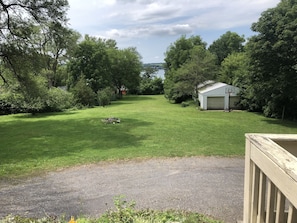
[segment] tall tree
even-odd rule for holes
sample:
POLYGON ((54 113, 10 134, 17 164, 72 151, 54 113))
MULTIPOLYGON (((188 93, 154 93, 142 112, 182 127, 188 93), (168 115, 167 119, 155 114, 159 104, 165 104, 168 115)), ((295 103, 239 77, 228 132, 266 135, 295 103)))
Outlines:
MULTIPOLYGON (((86 79, 87 84, 92 88, 94 93, 95 93, 99 90, 111 85, 111 76, 110 63, 109 56, 107 50, 109 49, 111 41, 107 41, 99 38, 99 39, 85 35, 85 39, 80 43, 75 51, 72 59, 69 64, 69 69, 72 76, 72 86, 74 86, 82 76, 86 79)), ((110 46, 113 48, 116 46, 112 45, 110 46)))
POLYGON ((137 52, 135 48, 128 48, 124 49, 113 49, 109 50, 109 54, 111 66, 111 73, 112 81, 113 85, 117 88, 121 98, 121 88, 124 87, 130 89, 128 90, 133 90, 137 88, 139 86, 140 80, 140 75, 142 68, 141 57, 139 53, 137 52))
MULTIPOLYGON (((179 68, 189 59, 191 52, 191 51, 194 47, 195 46, 201 46, 206 47, 206 43, 202 41, 201 37, 199 36, 192 36, 189 38, 185 38, 187 37, 183 35, 177 40, 172 44, 170 44, 170 45, 165 53, 165 71, 171 70, 175 70, 179 68)), ((166 71, 165 74, 166 76, 166 71)))
POLYGON ((238 34, 234 32, 229 31, 224 34, 218 39, 212 43, 209 47, 209 51, 216 55, 217 57, 217 64, 220 65, 225 58, 229 55, 236 52, 242 52, 244 47, 243 46, 243 42, 244 44, 245 40, 243 36, 239 36, 238 34))
POLYGON ((249 58, 245 52, 241 52, 239 53, 233 53, 226 57, 222 63, 220 68, 219 79, 218 77, 219 80, 228 84, 236 86, 240 88, 245 88, 249 72, 249 58))
POLYGON ((17 67, 20 62, 25 60, 25 63, 30 64, 31 68, 34 68, 36 64, 36 60, 28 60, 31 58, 35 58, 38 53, 31 47, 37 45, 32 38, 34 35, 37 26, 43 26, 47 24, 55 24, 63 26, 67 23, 66 12, 68 8, 68 4, 67 0, 42 0, 38 1, 18 0, 0 0, 0 58, 6 66, 7 66, 14 72, 12 72, 21 83, 24 78, 23 78, 21 73, 18 73, 19 69, 17 67), (17 55, 21 55, 17 58, 16 60, 17 55))
MULTIPOLYGON (((193 36, 187 39, 186 36, 183 36, 177 40, 172 44, 168 48, 165 54, 165 72, 164 89, 165 97, 170 100, 175 102, 179 102, 185 99, 190 96, 183 90, 181 90, 182 86, 178 87, 180 81, 179 76, 183 73, 180 69, 188 62, 191 61, 191 57, 193 57, 193 49, 198 46, 200 50, 206 50, 206 43, 202 41, 201 36, 193 36)), ((190 89, 193 90, 193 88, 190 89)))
POLYGON ((40 32, 38 34, 40 41, 40 53, 44 58, 45 66, 44 73, 47 79, 49 87, 53 86, 57 87, 59 84, 59 76, 61 72, 57 74, 59 66, 66 64, 73 55, 75 50, 77 46, 78 39, 80 38, 80 34, 73 30, 55 23, 56 24, 48 24, 48 26, 43 28, 43 31, 40 27, 40 32))
POLYGON ((297 90, 296 86, 297 80, 296 66, 297 62, 297 0, 283 0, 275 7, 263 12, 259 20, 252 25, 252 30, 259 34, 250 39, 247 49, 250 56, 252 67, 252 71, 249 77, 249 83, 250 87, 247 93, 250 105, 252 105, 256 108, 263 111, 265 115, 273 117, 279 117, 296 118, 297 104, 297 90))
POLYGON ((185 97, 189 96, 193 98, 197 99, 198 91, 198 85, 203 83, 208 80, 212 80, 217 72, 217 67, 215 63, 215 56, 212 54, 202 46, 195 46, 191 51, 190 57, 186 63, 185 63, 178 69, 174 73, 174 83, 169 93, 172 101, 173 100, 176 102, 181 102, 185 97))
MULTIPOLYGON (((40 0, 36 1, 20 0, 0 0, 0 62, 7 72, 0 72, 1 79, 11 88, 5 86, 11 94, 20 94, 23 101, 21 103, 27 110, 32 112, 42 110, 46 100, 48 99, 45 79, 39 75, 45 67, 45 56, 42 54, 40 45, 41 35, 52 35, 54 32, 54 27, 66 27, 67 18, 66 17, 66 12, 69 6, 67 0, 40 0), (40 27, 44 28, 44 32, 40 32, 40 27)), ((52 51, 46 56, 51 58, 55 51, 52 51)))

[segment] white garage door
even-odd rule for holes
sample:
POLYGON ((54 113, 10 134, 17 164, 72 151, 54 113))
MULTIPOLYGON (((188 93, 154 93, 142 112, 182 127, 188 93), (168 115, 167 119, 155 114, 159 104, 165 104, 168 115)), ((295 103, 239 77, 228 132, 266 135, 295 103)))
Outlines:
POLYGON ((224 108, 224 97, 207 97, 207 110, 223 110, 224 108))

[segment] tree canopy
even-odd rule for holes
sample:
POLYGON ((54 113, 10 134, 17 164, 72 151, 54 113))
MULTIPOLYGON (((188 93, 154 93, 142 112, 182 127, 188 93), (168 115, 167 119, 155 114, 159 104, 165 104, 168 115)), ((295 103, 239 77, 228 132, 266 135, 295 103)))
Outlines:
POLYGON ((66 13, 69 6, 67 0, 41 0, 37 1, 19 0, 0 0, 0 77, 5 89, 11 94, 18 95, 18 104, 14 99, 1 95, 1 101, 10 104, 17 104, 23 109, 32 110, 42 110, 42 107, 47 107, 50 103, 46 103, 52 95, 56 94, 56 91, 49 91, 49 87, 55 84, 56 74, 61 57, 65 57, 69 38, 73 32, 65 26, 67 22, 66 13))
POLYGON ((249 58, 245 52, 241 52, 239 53, 233 53, 229 55, 222 61, 219 74, 218 80, 225 83, 236 86, 240 88, 245 88, 246 86, 246 80, 248 76, 249 58))
POLYGON ((58 24, 65 23, 67 20, 65 15, 67 10, 69 6, 67 0, 41 0, 37 1, 19 0, 0 0, 0 38, 2 43, 7 40, 9 35, 15 38, 20 38, 26 40, 33 30, 31 29, 37 25, 54 23, 58 24))
POLYGON ((111 73, 112 85, 117 88, 120 98, 122 93, 121 88, 124 87, 130 90, 136 90, 140 83, 140 75, 142 68, 141 57, 139 53, 138 53, 136 49, 132 47, 124 49, 109 49, 109 56, 111 63, 110 69, 111 73))
POLYGON ((206 49, 206 43, 202 41, 202 40, 200 36, 193 36, 189 38, 187 38, 183 35, 177 40, 172 44, 170 44, 170 45, 165 53, 165 69, 166 71, 171 70, 175 70, 179 68, 190 58, 191 50, 192 50, 194 46, 202 46, 206 49))
MULTIPOLYGON (((35 65, 40 64, 34 60, 31 59, 34 58, 40 53, 40 41, 35 37, 39 27, 44 27, 42 35, 46 35, 52 32, 56 28, 65 26, 67 21, 66 16, 66 12, 69 6, 67 0, 44 0, 36 1, 20 0, 16 1, 10 0, 0 0, 0 57, 5 66, 6 65, 12 70, 15 77, 22 81, 19 71, 17 68, 18 62, 23 61, 30 64, 31 68, 36 67, 35 65), (21 55, 17 58, 16 60, 17 55, 21 55)), ((5 80, 4 76, 1 76, 3 80, 5 80)))
POLYGON ((166 68, 164 86, 165 97, 172 101, 176 102, 180 102, 190 97, 196 97, 197 90, 197 86, 207 80, 213 79, 216 71, 215 56, 209 52, 206 48, 206 43, 203 42, 199 36, 194 36, 187 39, 184 35, 173 44, 171 44, 167 51, 165 60, 166 64, 166 68))
POLYGON ((239 36, 238 34, 234 32, 228 31, 215 41, 209 46, 209 51, 211 52, 217 56, 217 64, 220 65, 227 56, 233 53, 239 52, 243 52, 243 48, 244 48, 243 44, 245 40, 243 36, 239 36))
POLYGON ((72 78, 72 86, 74 86, 82 76, 86 79, 86 83, 91 87, 95 94, 98 90, 110 85, 111 81, 110 61, 108 55, 107 50, 109 46, 104 39, 98 39, 87 35, 82 42, 79 43, 69 64, 68 63, 69 68, 72 78))
MULTIPOLYGON (((37 112, 55 110, 49 107, 54 103, 47 103, 51 95, 59 94, 63 95, 64 93, 51 89, 62 85, 66 85, 71 88, 77 102, 83 105, 92 105, 96 98, 98 92, 108 88, 107 92, 113 91, 114 87, 120 90, 124 86, 131 89, 138 88, 141 68, 141 57, 134 47, 118 50, 116 41, 97 38, 86 35, 84 39, 79 43, 80 34, 68 28, 67 23, 66 12, 69 6, 67 0, 41 0, 37 1, 19 0, 0 0, 0 83, 6 86, 1 89, 0 103, 8 107, 17 104, 20 110, 37 112), (12 98, 11 95, 18 95, 12 98)), ((65 97, 72 99, 65 93, 65 97)))
POLYGON ((251 72, 249 76, 249 87, 247 95, 251 109, 257 109, 263 111, 265 115, 273 117, 281 117, 296 118, 297 102, 297 90, 296 86, 297 80, 296 66, 297 62, 297 1, 295 0, 282 0, 276 7, 267 10, 263 12, 259 20, 252 25, 252 30, 259 34, 250 39, 248 44, 247 49, 251 62, 251 72))
POLYGON ((67 0, 0 0, 0 83, 4 86, 1 90, 0 104, 9 107, 16 105, 20 110, 36 112, 56 110, 50 106, 57 105, 52 96, 57 95, 71 100, 74 98, 55 88, 67 84, 76 98, 76 102, 85 105, 92 105, 97 98, 99 89, 101 100, 103 95, 102 90, 106 89, 107 96, 117 88, 120 94, 122 86, 133 90, 139 86, 140 74, 142 68, 141 57, 135 48, 118 49, 116 41, 97 38, 86 35, 84 39, 79 43, 80 34, 68 28, 66 13, 69 7, 67 0))
POLYGON ((124 87, 130 90, 136 89, 139 85, 140 77, 140 73, 142 68, 141 57, 135 48, 118 49, 116 42, 113 40, 109 40, 87 36, 85 36, 85 39, 79 43, 74 55, 68 65, 70 73, 72 78, 71 85, 73 87, 79 82, 82 87, 80 79, 83 77, 86 81, 86 84, 92 89, 95 94, 100 90, 100 91, 108 87, 115 88, 121 98, 121 89, 124 87))

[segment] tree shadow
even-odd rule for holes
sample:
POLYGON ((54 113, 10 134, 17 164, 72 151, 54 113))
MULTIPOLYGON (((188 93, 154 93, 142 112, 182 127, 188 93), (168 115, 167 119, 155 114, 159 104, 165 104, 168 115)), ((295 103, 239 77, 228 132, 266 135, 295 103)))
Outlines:
POLYGON ((277 125, 289 128, 297 129, 297 122, 285 120, 277 119, 271 119, 273 118, 269 119, 266 118, 261 121, 268 123, 267 124, 273 125, 277 125))
POLYGON ((262 113, 258 112, 254 112, 252 113, 261 117, 261 121, 271 125, 277 125, 289 128, 297 129, 297 123, 296 121, 284 120, 273 118, 269 118, 264 116, 262 113))
POLYGON ((37 119, 46 117, 55 116, 68 116, 73 115, 78 113, 74 111, 64 111, 62 112, 57 112, 41 113, 37 113, 35 114, 29 113, 20 114, 14 117, 17 119, 37 119))
POLYGON ((134 95, 132 96, 128 95, 130 96, 125 96, 121 99, 119 99, 115 101, 112 102, 111 105, 124 104, 132 104, 139 101, 154 100, 156 100, 156 98, 152 96, 147 95, 143 96, 145 95, 138 95, 134 96, 134 95))
POLYGON ((132 148, 139 147, 148 136, 134 133, 137 127, 150 126, 152 123, 136 119, 127 119, 123 120, 118 124, 106 124, 101 121, 101 118, 95 117, 82 119, 54 120, 39 120, 36 122, 28 122, 20 120, 14 122, 10 122, 0 126, 0 134, 3 139, 0 145, 0 165, 11 164, 22 162, 33 162, 29 165, 38 165, 39 162, 46 162, 58 158, 72 157, 77 160, 84 159, 88 157, 99 156, 93 160, 101 160, 100 156, 104 153, 104 156, 108 156, 108 151, 111 150, 115 153, 117 152, 122 153, 126 151, 130 152, 132 148), (9 128, 9 133, 6 133, 9 128))
POLYGON ((151 100, 156 100, 156 98, 152 96, 148 95, 138 95, 136 96, 128 96, 123 98, 122 100, 125 101, 136 101, 151 100))

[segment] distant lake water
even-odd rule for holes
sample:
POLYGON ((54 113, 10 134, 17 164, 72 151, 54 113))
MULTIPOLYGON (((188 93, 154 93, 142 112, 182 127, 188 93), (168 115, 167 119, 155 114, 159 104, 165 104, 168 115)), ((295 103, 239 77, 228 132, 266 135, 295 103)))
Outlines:
POLYGON ((165 73, 164 69, 162 69, 158 70, 158 72, 156 74, 156 76, 161 78, 164 79, 165 79, 164 73, 165 73))
MULTIPOLYGON (((164 69, 161 69, 157 70, 157 72, 153 74, 155 76, 163 79, 164 81, 165 77, 165 70, 164 69)), ((143 72, 142 71, 141 75, 145 74, 143 72)))

